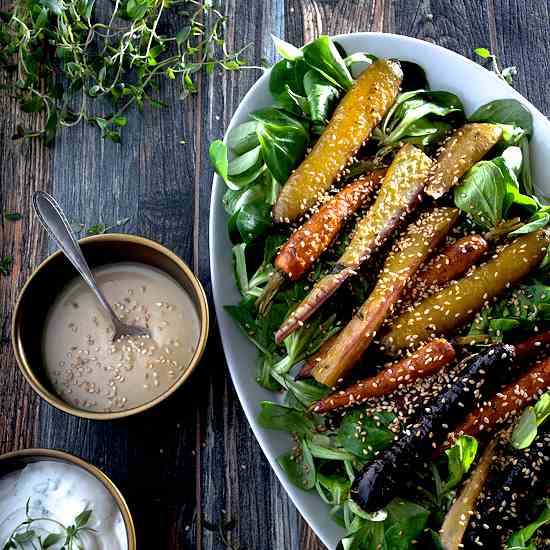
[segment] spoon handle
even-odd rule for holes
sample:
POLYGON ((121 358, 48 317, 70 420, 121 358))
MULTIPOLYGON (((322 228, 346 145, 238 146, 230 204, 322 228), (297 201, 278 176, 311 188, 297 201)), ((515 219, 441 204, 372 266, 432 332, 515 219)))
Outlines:
POLYGON ((80 247, 71 229, 67 219, 61 208, 55 199, 47 193, 40 191, 33 193, 33 205, 38 218, 50 236, 56 243, 80 274, 106 310, 117 328, 119 324, 119 320, 99 288, 83 255, 80 247))

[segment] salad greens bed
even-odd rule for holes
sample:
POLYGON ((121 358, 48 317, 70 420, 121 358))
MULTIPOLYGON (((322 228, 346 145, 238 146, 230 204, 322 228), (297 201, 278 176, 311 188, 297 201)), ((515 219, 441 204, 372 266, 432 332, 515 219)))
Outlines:
MULTIPOLYGON (((352 226, 348 224, 309 274, 297 282, 286 284, 276 295, 267 316, 259 316, 255 303, 276 270, 272 265, 278 249, 290 236, 292 227, 274 225, 270 212, 280 189, 324 129, 338 101, 353 84, 354 78, 376 58, 368 53, 347 54, 341 46, 324 35, 299 49, 274 37, 281 60, 272 67, 270 81, 273 104, 250 114, 248 121, 229 132, 224 142, 216 139, 209 148, 212 165, 228 186, 222 201, 228 216, 228 231, 233 244, 235 280, 242 295, 240 303, 225 308, 259 351, 257 382, 265 388, 283 393, 283 402, 262 402, 259 420, 263 427, 290 432, 294 446, 277 460, 295 486, 316 491, 329 507, 330 515, 347 531, 339 546, 344 549, 405 549, 417 544, 422 548, 441 548, 437 532, 463 478, 475 460, 478 445, 475 439, 464 435, 406 489, 407 498, 397 498, 377 514, 367 514, 348 498, 352 480, 367 462, 394 441, 400 422, 392 412, 372 410, 366 405, 350 409, 342 416, 320 416, 309 411, 310 404, 326 395, 330 389, 311 379, 295 379, 292 373, 348 320, 355 309, 364 302, 372 285, 372 275, 361 271, 310 321, 277 346, 272 335, 320 276, 330 271, 348 242, 352 226)), ((550 207, 543 205, 535 194, 530 165, 529 141, 534 129, 530 112, 516 100, 496 100, 482 106, 467 118, 460 98, 447 91, 431 91, 423 69, 414 63, 403 61, 404 78, 401 94, 343 177, 344 181, 375 167, 388 165, 397 147, 408 141, 432 155, 445 136, 466 121, 489 122, 501 125, 504 134, 490 159, 477 162, 454 191, 454 205, 465 213, 464 228, 495 236, 526 234, 549 224, 550 207)), ((550 260, 547 256, 532 277, 491 307, 486 307, 460 337, 473 346, 506 340, 512 330, 527 333, 550 319, 550 288, 547 283, 550 260)), ((544 395, 534 408, 527 408, 512 437, 512 448, 523 449, 535 440, 538 426, 550 415, 550 394, 544 395)), ((539 526, 550 521, 549 500, 541 504, 538 519, 511 537, 507 548, 536 548, 530 541, 539 526)))

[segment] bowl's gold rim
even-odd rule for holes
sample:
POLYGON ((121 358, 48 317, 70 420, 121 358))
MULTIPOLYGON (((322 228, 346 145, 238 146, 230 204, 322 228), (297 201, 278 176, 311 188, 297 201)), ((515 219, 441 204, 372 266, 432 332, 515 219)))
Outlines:
POLYGON ((11 331, 12 345, 18 365, 24 377, 34 390, 46 401, 51 405, 62 411, 77 417, 95 420, 110 420, 127 417, 150 409, 174 393, 190 376, 200 361, 205 349, 209 331, 209 309, 206 295, 201 283, 185 262, 169 249, 158 243, 144 237, 127 234, 112 233, 91 236, 80 239, 79 243, 85 243, 93 241, 108 241, 123 242, 147 246, 165 255, 181 269, 193 287, 196 294, 201 326, 198 344, 189 364, 177 381, 162 394, 153 400, 137 407, 121 411, 111 412, 97 412, 81 410, 67 403, 46 389, 35 375, 27 359, 18 334, 20 307, 28 288, 32 283, 37 274, 63 252, 57 251, 49 256, 33 271, 20 292, 14 309, 11 331))
POLYGON ((88 462, 76 456, 61 450, 40 448, 29 448, 10 452, 0 455, 0 461, 22 458, 35 458, 56 459, 68 462, 82 468, 101 482, 114 499, 122 514, 126 529, 128 546, 128 550, 137 550, 137 542, 135 528, 131 513, 124 497, 116 485, 105 473, 95 466, 88 462))

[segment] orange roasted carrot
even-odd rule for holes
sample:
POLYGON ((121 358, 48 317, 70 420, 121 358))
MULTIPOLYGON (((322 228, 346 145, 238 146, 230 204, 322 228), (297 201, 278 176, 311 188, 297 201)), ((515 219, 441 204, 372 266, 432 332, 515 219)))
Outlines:
POLYGON ((256 303, 262 315, 266 313, 273 298, 284 281, 284 274, 294 281, 308 271, 319 257, 328 247, 339 233, 346 220, 362 206, 368 198, 372 197, 385 174, 385 170, 376 170, 368 174, 360 176, 331 198, 300 227, 296 229, 289 239, 280 249, 274 263, 276 271, 271 278, 256 303))
POLYGON ((550 387, 550 357, 536 363, 529 371, 497 393, 487 402, 482 404, 479 408, 470 413, 449 437, 450 444, 464 434, 475 437, 483 431, 489 431, 508 420, 510 416, 516 413, 536 398, 539 393, 550 387))
POLYGON ((399 63, 391 60, 379 59, 367 68, 359 77, 337 106, 328 124, 310 152, 284 185, 273 208, 273 218, 278 223, 287 223, 292 222, 317 203, 323 194, 327 192, 353 157, 370 136, 372 132, 395 101, 403 76, 399 63))
POLYGON ((530 359, 539 356, 542 352, 546 352, 550 346, 550 331, 546 331, 539 334, 536 334, 515 345, 516 353, 516 359, 521 360, 530 359))
POLYGON ((313 404, 312 409, 315 413, 323 414, 336 409, 360 404, 371 398, 386 395, 402 385, 410 384, 418 379, 427 377, 436 372, 454 360, 455 352, 451 344, 444 339, 436 339, 429 342, 407 357, 389 366, 370 378, 364 379, 340 391, 336 392, 313 404))
POLYGON ((397 153, 385 176, 375 202, 356 226, 350 243, 332 271, 315 284, 314 288, 282 324, 275 336, 276 342, 280 343, 290 334, 299 328, 357 269, 374 251, 381 246, 404 218, 419 203, 427 175, 432 161, 420 149, 406 143, 397 153))
POLYGON ((412 280, 403 298, 403 302, 410 303, 428 294, 438 290, 441 286, 461 276, 483 256, 488 251, 488 243, 481 235, 468 235, 447 246, 444 250, 426 263, 419 271, 417 277, 412 280))
POLYGON ((339 232, 345 222, 368 198, 373 196, 385 173, 385 170, 377 170, 359 177, 330 199, 299 228, 292 235, 284 246, 280 250, 275 261, 276 270, 283 272, 293 281, 299 279, 328 247, 339 232))
POLYGON ((388 256, 376 285, 367 299, 352 319, 339 334, 325 357, 318 363, 313 372, 315 379, 319 382, 332 387, 355 365, 372 341, 383 322, 391 313, 407 283, 437 244, 442 240, 458 219, 460 213, 456 208, 438 207, 423 213, 416 222, 409 225, 388 256))

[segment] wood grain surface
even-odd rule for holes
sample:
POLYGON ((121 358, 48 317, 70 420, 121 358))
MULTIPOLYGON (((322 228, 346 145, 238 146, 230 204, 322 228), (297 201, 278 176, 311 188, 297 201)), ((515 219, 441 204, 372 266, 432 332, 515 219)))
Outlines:
MULTIPOLYGON (((169 108, 132 114, 121 146, 101 140, 96 129, 82 126, 62 133, 51 149, 35 141, 23 144, 10 140, 17 123, 27 121, 10 98, 0 97, 0 212, 19 211, 24 215, 20 222, 0 221, 0 254, 15 257, 10 276, 0 276, 0 453, 31 446, 62 448, 101 467, 125 494, 135 518, 140 550, 226 549, 221 537, 207 528, 224 517, 236 521, 228 535, 235 548, 251 550, 320 550, 323 546, 299 516, 270 469, 249 428, 230 381, 214 319, 208 349, 195 376, 169 400, 153 410, 133 418, 111 422, 94 422, 73 418, 40 401, 20 375, 7 339, 14 300, 31 271, 52 249, 29 209, 31 193, 38 188, 53 192, 73 220, 88 225, 131 217, 130 222, 118 230, 147 236, 170 247, 194 268, 211 297, 207 239, 212 174, 207 153, 209 141, 222 136, 236 107, 258 75, 257 70, 200 77, 198 94, 181 103, 174 88, 160 90, 169 108)), ((486 46, 499 55, 505 65, 518 65, 517 88, 545 113, 550 113, 549 57, 547 53, 550 0, 226 0, 225 11, 229 17, 227 40, 232 49, 250 42, 249 60, 275 59, 270 32, 298 45, 319 35, 371 30, 399 33, 432 41, 471 57, 473 47, 486 46)), ((8 6, 10 0, 0 0, 0 6, 8 6)))

